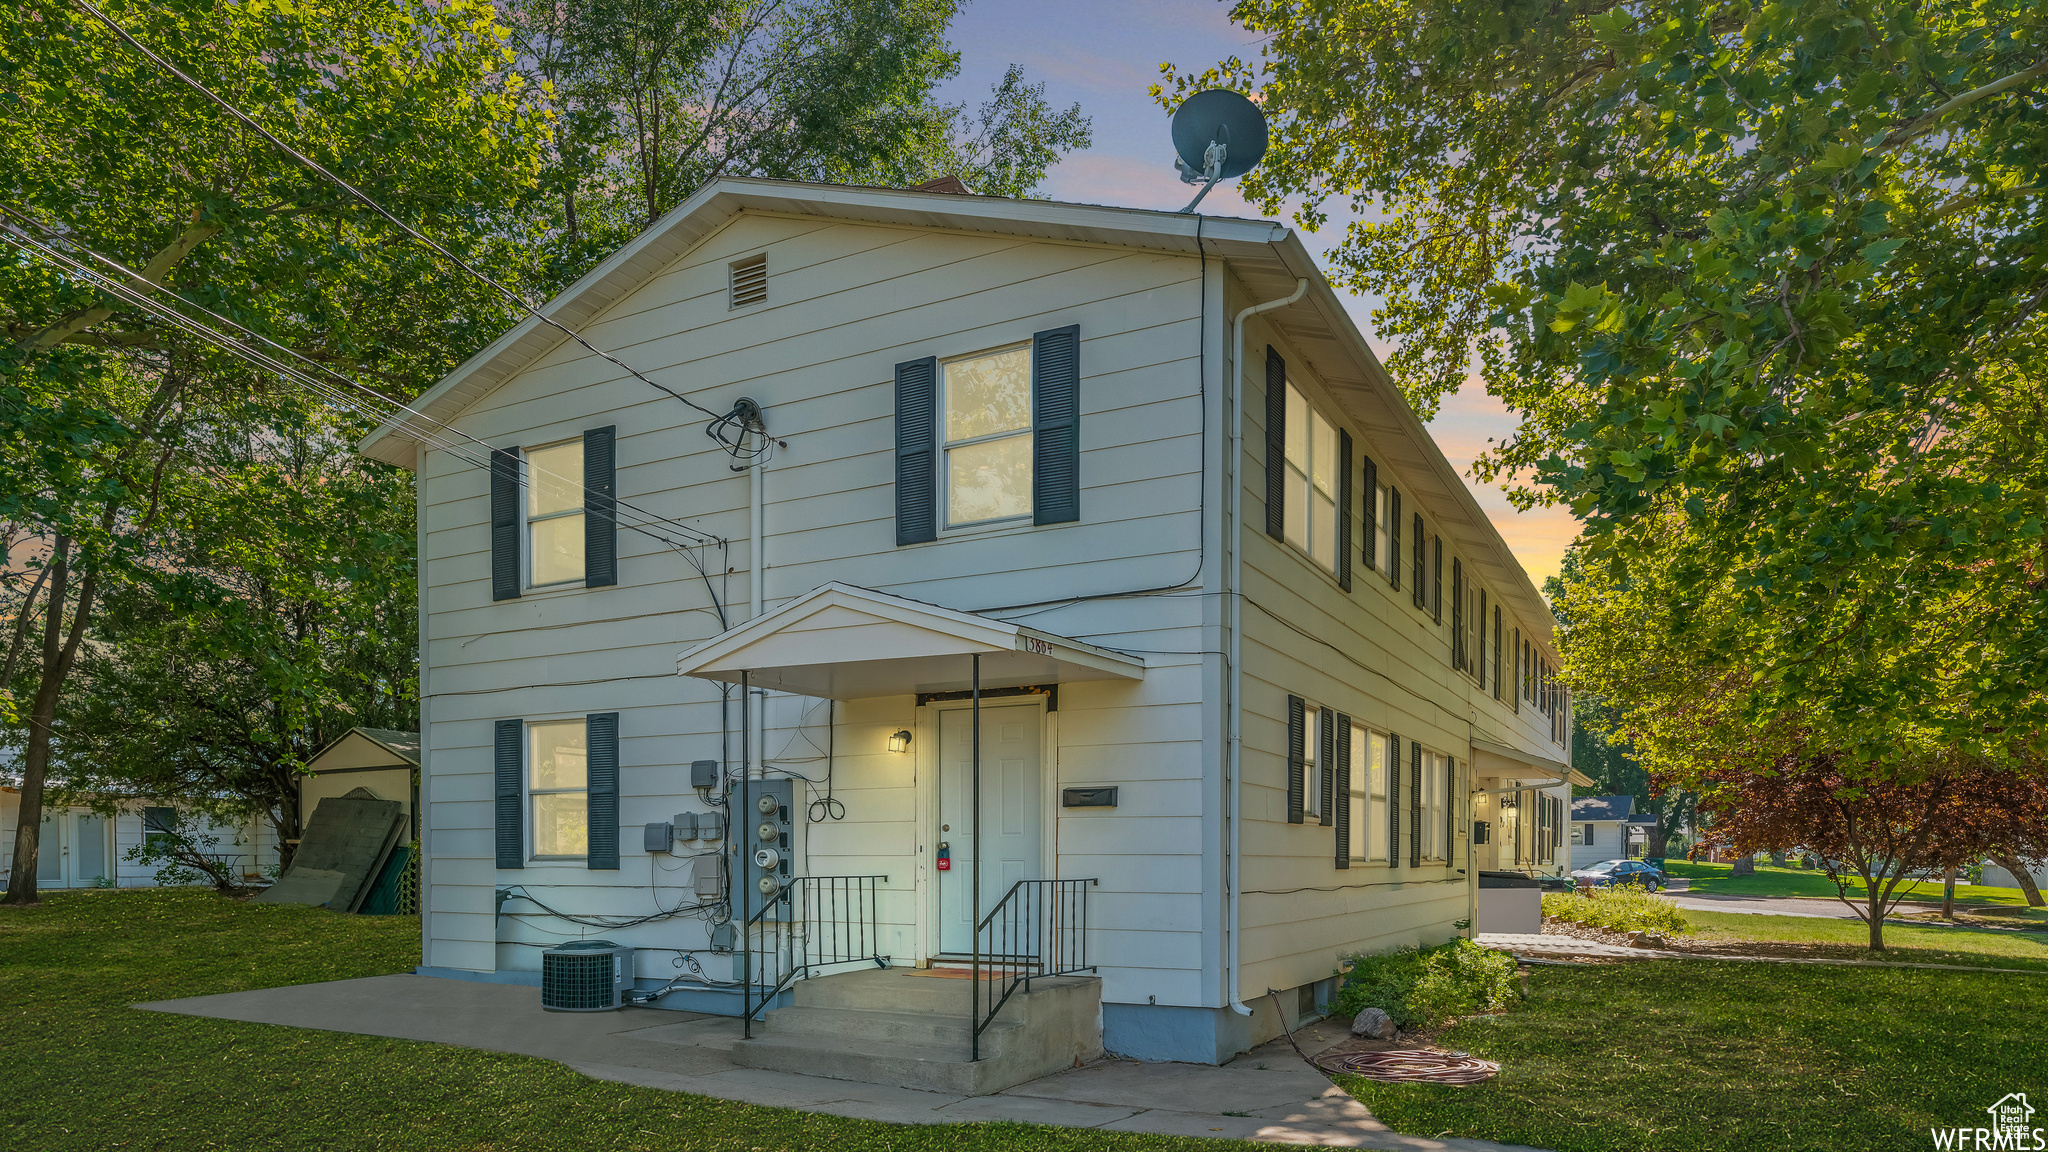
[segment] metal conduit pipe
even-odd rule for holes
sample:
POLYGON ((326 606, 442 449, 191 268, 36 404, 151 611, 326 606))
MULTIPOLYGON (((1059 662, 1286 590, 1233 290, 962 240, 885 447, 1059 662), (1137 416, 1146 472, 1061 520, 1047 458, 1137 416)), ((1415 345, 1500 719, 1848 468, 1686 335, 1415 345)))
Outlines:
POLYGON ((1234 317, 1230 360, 1232 429, 1229 445, 1229 512, 1226 538, 1232 554, 1225 600, 1228 628, 1229 691, 1227 756, 1229 847, 1227 894, 1225 913, 1227 972, 1224 979, 1231 1009, 1241 1016, 1251 1016, 1252 1010, 1242 1002, 1240 984, 1239 894, 1241 887, 1241 733, 1242 703, 1241 639, 1242 519, 1243 486, 1240 471, 1242 459, 1244 372, 1243 358, 1244 326, 1250 317, 1298 302, 1308 292, 1309 279, 1300 278, 1292 295, 1244 308, 1234 317))

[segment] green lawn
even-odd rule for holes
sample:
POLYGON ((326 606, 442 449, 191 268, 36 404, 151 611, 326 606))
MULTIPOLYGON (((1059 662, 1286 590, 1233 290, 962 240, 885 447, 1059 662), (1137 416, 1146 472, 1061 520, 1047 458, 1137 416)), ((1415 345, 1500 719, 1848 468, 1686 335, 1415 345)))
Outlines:
POLYGON ((1988 1106, 2009 1092, 2048 1090, 2048 1048, 2038 1039, 2048 976, 1747 964, 1702 960, 1534 969, 1529 998, 1498 1019, 1467 1020, 1444 1031, 1438 1042, 1505 1063, 1499 1079, 1476 1087, 1382 1085, 1347 1077, 1344 1085, 1398 1132, 1485 1138, 1569 1152, 1722 1152, 1763 1148, 1779 1152, 1874 1152, 1927 1147, 1929 1126, 1977 1126, 1988 1106))
MULTIPOLYGON (((1778 868, 1759 863, 1753 876, 1733 877, 1731 864, 1692 863, 1673 857, 1664 868, 1670 875, 1691 878, 1690 892, 1768 897, 1824 897, 1831 900, 1837 899, 1836 887, 1823 873, 1795 868, 1778 868)), ((2025 906, 2024 897, 2018 889, 1957 885, 1957 903, 2025 906)), ((1938 902, 1943 899, 1943 884, 1917 881, 1901 885, 1907 899, 1938 902)), ((1851 881, 1851 899, 1864 899, 1865 890, 1860 882, 1851 881)))
POLYGON ((419 923, 413 918, 345 916, 296 906, 246 905, 188 889, 62 894, 29 909, 0 908, 0 1064, 9 1070, 8 1090, 0 1096, 0 1147, 39 1151, 120 1149, 403 1150, 465 1152, 723 1149, 738 1152, 821 1149, 843 1152, 968 1152, 1017 1149, 1214 1151, 1220 1142, 999 1123, 909 1127, 777 1109, 592 1080, 551 1061, 426 1044, 136 1011, 131 1002, 406 971, 417 963, 419 923))
MULTIPOLYGON (((1873 952, 1867 948, 1868 930, 1863 921, 1709 912, 1685 909, 1686 918, 1694 927, 1689 940, 1725 946, 1728 951, 1770 951, 1742 947, 1752 941, 1810 945, 1812 954, 1835 958, 1900 962, 1933 963, 2048 970, 2048 932, 1966 927, 1915 926, 1887 922, 1884 928, 1885 952, 1873 952)), ((2048 985, 2040 990, 2048 1000, 2048 985)))

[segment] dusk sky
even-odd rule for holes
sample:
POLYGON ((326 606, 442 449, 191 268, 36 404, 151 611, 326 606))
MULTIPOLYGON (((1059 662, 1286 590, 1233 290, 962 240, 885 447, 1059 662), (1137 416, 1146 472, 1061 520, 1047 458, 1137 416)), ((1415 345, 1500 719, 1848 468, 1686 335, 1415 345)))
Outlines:
MULTIPOLYGON (((963 54, 963 73, 943 94, 950 100, 980 102, 1010 63, 1021 65, 1032 82, 1045 84, 1047 98, 1059 107, 1078 102, 1093 121, 1094 147, 1067 159, 1052 172, 1044 191, 1054 199, 1152 208, 1179 209, 1192 195, 1173 170, 1167 113, 1147 95, 1163 60, 1195 72, 1233 54, 1250 60, 1260 51, 1257 39, 1228 22, 1228 4, 1201 0, 1038 0, 1030 4, 984 0, 965 7, 954 27, 954 44, 963 54)), ((1553 507, 1518 513, 1499 490, 1478 484, 1467 475, 1467 484, 1538 586, 1557 571, 1561 556, 1577 531, 1577 521, 1565 510, 1553 507)), ((1473 379, 1456 396, 1446 398, 1431 429, 1446 456, 1464 472, 1490 439, 1501 439, 1515 427, 1513 417, 1473 379)), ((1257 215, 1227 183, 1204 200, 1203 209, 1221 215, 1257 215)), ((1372 329, 1369 302, 1353 297, 1352 312, 1363 333, 1384 353, 1385 344, 1372 329)), ((1340 224, 1331 224, 1325 237, 1305 235, 1309 249, 1319 255, 1334 243, 1340 224)))

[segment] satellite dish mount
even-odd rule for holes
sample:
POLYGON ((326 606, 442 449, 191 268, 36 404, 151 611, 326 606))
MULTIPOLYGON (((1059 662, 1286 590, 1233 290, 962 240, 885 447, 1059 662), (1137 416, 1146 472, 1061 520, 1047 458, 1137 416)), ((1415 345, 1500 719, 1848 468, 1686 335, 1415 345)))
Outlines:
POLYGON ((1177 109, 1172 120, 1172 137, 1177 155, 1174 163, 1184 183, 1202 185, 1192 201, 1180 212, 1192 213, 1217 182, 1245 174, 1263 158, 1269 144, 1265 114, 1243 94, 1223 89, 1210 89, 1188 97, 1177 109))

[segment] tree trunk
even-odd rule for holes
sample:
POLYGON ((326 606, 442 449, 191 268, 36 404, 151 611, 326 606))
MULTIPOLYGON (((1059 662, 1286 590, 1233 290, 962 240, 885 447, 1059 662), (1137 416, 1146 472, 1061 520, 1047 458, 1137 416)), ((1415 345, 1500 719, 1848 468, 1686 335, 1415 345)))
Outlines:
POLYGON ((1866 888, 1867 917, 1869 933, 1869 947, 1871 951, 1880 952, 1887 950, 1883 938, 1883 926, 1884 920, 1883 909, 1884 899, 1878 887, 1866 876, 1866 888))
POLYGON ((1949 869, 1946 873, 1944 879, 1944 894, 1942 915, 1945 919, 1954 920, 1954 903, 1957 874, 1957 869, 1949 869))
POLYGON ((2013 875, 2030 907, 2043 907, 2045 902, 2030 870, 2026 868, 2018 858, 2010 856, 1993 856, 1993 861, 2013 875))
POLYGON ((63 611, 68 591, 70 539, 60 534, 55 541, 39 684, 28 718, 29 733, 23 761, 17 832, 8 890, 0 904, 27 905, 37 902, 37 862, 43 810, 43 793, 51 749, 52 732, 60 691, 72 668, 82 635, 92 611, 97 575, 89 570, 79 586, 78 602, 68 631, 64 628, 63 611))

